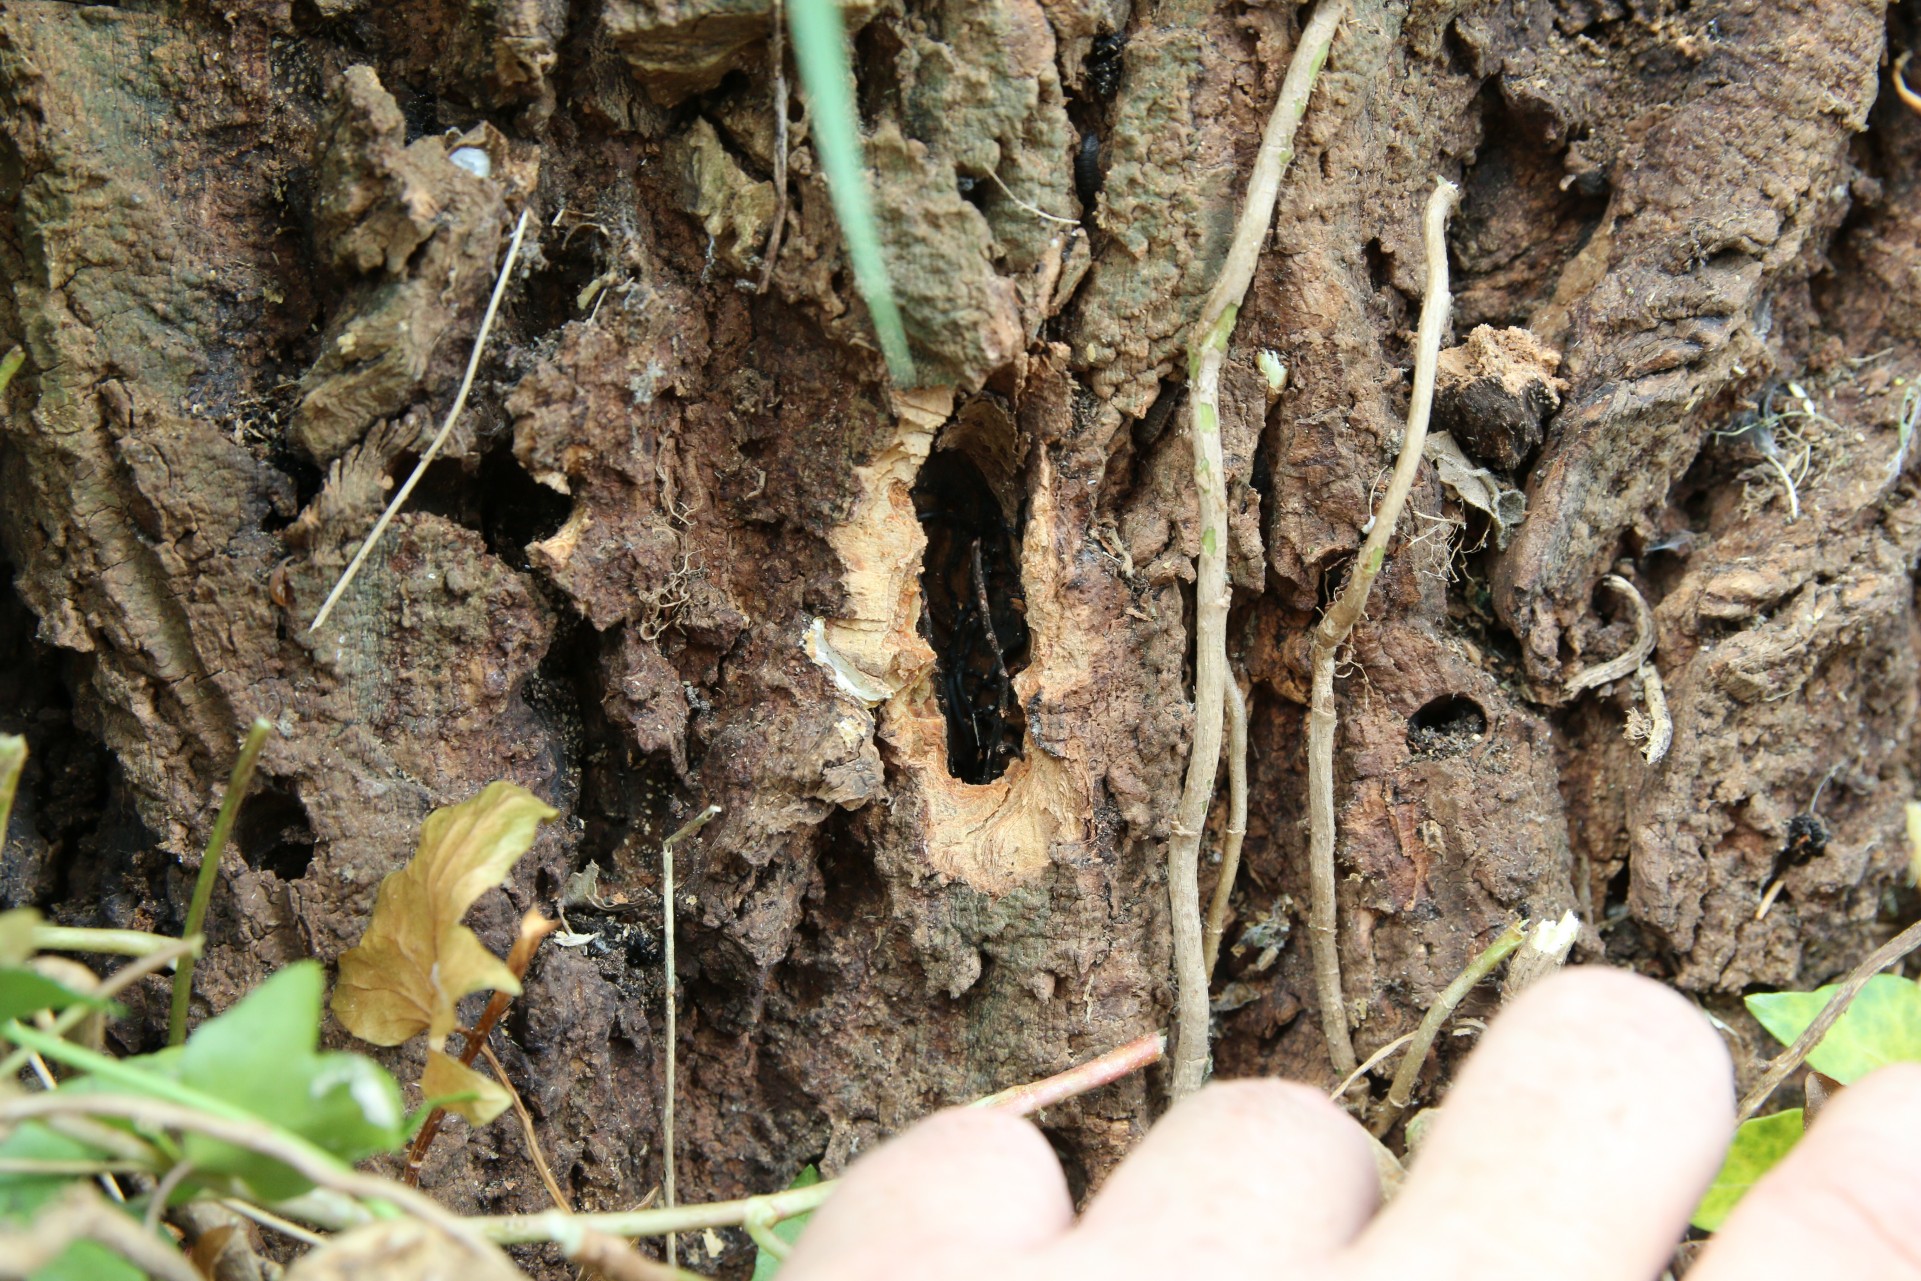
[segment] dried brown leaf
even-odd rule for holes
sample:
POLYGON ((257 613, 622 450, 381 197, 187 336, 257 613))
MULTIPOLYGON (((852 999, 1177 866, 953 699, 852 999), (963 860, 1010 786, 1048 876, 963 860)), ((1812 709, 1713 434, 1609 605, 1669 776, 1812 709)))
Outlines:
POLYGON ((437 1050, 457 1024, 455 1005, 466 995, 484 988, 519 993, 518 979, 460 920, 480 894, 499 885, 532 843, 538 823, 559 813, 519 785, 496 781, 467 802, 435 811, 425 822, 414 859, 382 880, 370 923, 359 944, 343 954, 331 1008, 344 1026, 359 1038, 379 1045, 397 1045, 424 1030, 437 1050))
POLYGON ((477 1127, 486 1125, 511 1106, 511 1097, 501 1084, 440 1051, 430 1051, 419 1085, 422 1097, 434 1101, 477 1127))

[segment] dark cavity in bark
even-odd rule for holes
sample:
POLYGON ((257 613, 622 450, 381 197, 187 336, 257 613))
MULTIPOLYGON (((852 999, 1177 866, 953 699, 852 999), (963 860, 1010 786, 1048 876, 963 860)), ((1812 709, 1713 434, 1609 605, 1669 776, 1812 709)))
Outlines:
POLYGON ((935 451, 923 468, 912 495, 928 541, 923 564, 923 633, 937 654, 938 698, 947 720, 950 775, 976 785, 995 780, 1021 752, 1025 720, 1011 681, 1026 665, 1029 641, 1017 548, 1017 533, 981 471, 960 452, 935 451))

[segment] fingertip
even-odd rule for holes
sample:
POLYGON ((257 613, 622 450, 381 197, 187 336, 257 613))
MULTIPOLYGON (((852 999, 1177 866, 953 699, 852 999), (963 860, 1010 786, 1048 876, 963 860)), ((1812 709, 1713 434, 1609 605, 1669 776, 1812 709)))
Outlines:
POLYGON ((1852 1281, 1916 1281, 1921 1278, 1921 1218, 1913 1209, 1921 1200, 1921 1064, 1903 1063, 1881 1068, 1834 1095, 1801 1143, 1738 1204, 1691 1275, 1706 1281, 1821 1275, 1846 1276, 1852 1281))
POLYGON ((904 1263, 912 1263, 923 1277, 975 1275, 978 1260, 1035 1249, 1067 1231, 1074 1209, 1058 1162, 1045 1137, 1028 1121, 989 1109, 959 1108, 937 1113, 854 1161, 834 1196, 815 1214, 782 1276, 798 1281, 817 1276, 840 1281, 898 1276, 904 1263))
POLYGON ((1270 1078, 1214 1082, 1173 1108, 1101 1190, 1070 1240, 1149 1272, 1158 1267, 1175 1275, 1213 1271, 1279 1270, 1312 1262, 1346 1244, 1364 1225, 1378 1203, 1379 1181, 1371 1147, 1357 1124, 1316 1089, 1270 1078))

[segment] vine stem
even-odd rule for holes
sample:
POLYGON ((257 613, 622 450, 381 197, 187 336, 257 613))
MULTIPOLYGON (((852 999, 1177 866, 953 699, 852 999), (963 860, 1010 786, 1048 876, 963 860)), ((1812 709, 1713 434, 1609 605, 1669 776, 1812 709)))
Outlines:
MULTIPOLYGON (((582 1228, 621 1237, 638 1237, 752 1224, 759 1229, 816 1209, 827 1201, 840 1180, 836 1179, 773 1193, 726 1201, 644 1210, 563 1215, 557 1212, 472 1218, 464 1221, 491 1242, 503 1245, 566 1240, 566 1234, 582 1228)), ((1126 1076, 1159 1061, 1165 1040, 1158 1034, 1150 1034, 1058 1074, 992 1094, 969 1106, 987 1107, 1023 1117, 1126 1076)))
POLYGON ((1177 1100, 1197 1090, 1205 1079, 1209 1055, 1208 981, 1198 883, 1199 849, 1219 767, 1227 685, 1226 629, 1231 593, 1227 572, 1227 501, 1220 427, 1220 375, 1237 317, 1270 226, 1282 178, 1294 154, 1294 139, 1348 0, 1322 0, 1296 46, 1250 176, 1246 200, 1221 270, 1206 298, 1188 340, 1190 424, 1201 541, 1196 570, 1194 721, 1186 774, 1168 845, 1170 912, 1177 990, 1172 1095, 1177 1100))
POLYGON ((1247 820, 1247 716, 1245 700, 1235 680, 1230 676, 1224 683, 1227 724, 1227 761, 1229 776, 1229 808, 1219 875, 1209 907, 1203 935, 1203 970, 1211 976, 1217 963, 1243 847, 1247 820))
POLYGON ((1428 1054, 1443 1025, 1470 992, 1526 940, 1526 922, 1514 922, 1509 924, 1495 940, 1474 957, 1449 985, 1429 1009, 1413 1034, 1407 1052, 1398 1067, 1383 1107, 1376 1117, 1372 1132, 1377 1139, 1384 1135, 1411 1101, 1413 1090, 1428 1054))
MULTIPOLYGON (((202 856, 182 935, 187 938, 201 935, 222 855, 240 806, 249 787, 261 751, 272 726, 265 718, 256 718, 252 723, 234 765, 205 851, 202 856)), ((172 1047, 184 1044, 196 955, 195 951, 182 953, 173 977, 168 1042, 172 1047)))
POLYGON ((1333 760, 1337 723, 1333 687, 1336 653, 1361 617, 1419 467, 1433 402, 1439 348, 1451 311, 1445 225, 1459 195, 1458 187, 1442 178, 1427 201, 1424 223, 1427 280, 1419 326, 1407 426, 1391 479, 1345 586, 1317 625, 1311 643, 1311 695, 1308 741, 1310 901, 1310 940, 1323 1029, 1333 1067, 1340 1077, 1354 1073, 1357 1062, 1348 1023, 1338 948, 1333 760))

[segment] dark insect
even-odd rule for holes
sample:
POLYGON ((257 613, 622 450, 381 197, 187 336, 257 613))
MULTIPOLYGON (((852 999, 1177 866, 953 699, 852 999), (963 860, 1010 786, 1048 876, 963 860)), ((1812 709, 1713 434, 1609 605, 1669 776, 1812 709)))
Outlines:
POLYGON ((1084 210, 1091 214, 1103 185, 1104 177, 1100 161, 1100 140, 1097 134, 1090 131, 1082 137, 1074 158, 1074 175, 1077 194, 1084 210))
POLYGON ((1122 55, 1128 39, 1124 33, 1111 33, 1095 37, 1085 62, 1086 82, 1092 93, 1100 99, 1111 99, 1118 90, 1123 67, 1122 55))
POLYGON ((928 540, 923 569, 923 632, 937 655, 937 696, 947 721, 949 766, 953 776, 975 785, 997 779, 1020 753, 1025 722, 1011 680, 1025 665, 1029 640, 1020 580, 1016 535, 986 479, 972 461, 952 450, 931 455, 912 494, 928 540))
POLYGON ((1809 812, 1794 815, 1789 821, 1786 842, 1778 858, 1781 867, 1800 866, 1819 856, 1825 849, 1829 839, 1829 832, 1824 821, 1816 814, 1809 812))

